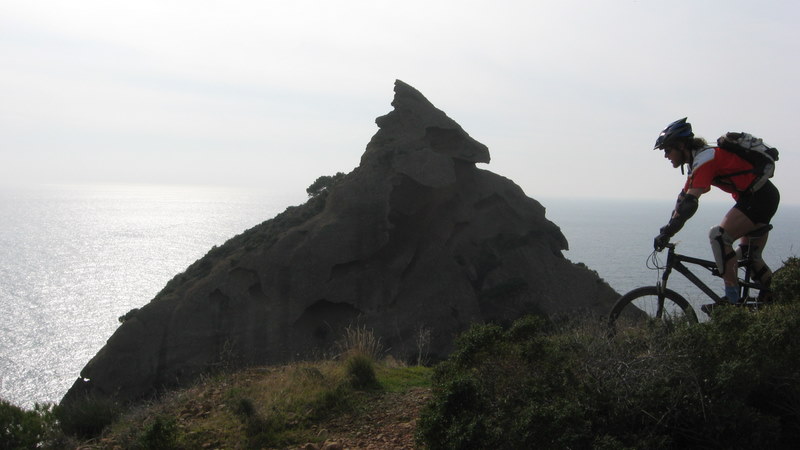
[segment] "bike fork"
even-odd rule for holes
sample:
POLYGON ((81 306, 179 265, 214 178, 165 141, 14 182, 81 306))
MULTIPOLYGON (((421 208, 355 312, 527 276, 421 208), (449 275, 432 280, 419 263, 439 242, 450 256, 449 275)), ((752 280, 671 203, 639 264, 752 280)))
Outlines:
POLYGON ((664 309, 665 297, 665 293, 666 289, 663 283, 660 281, 656 283, 657 293, 657 303, 656 318, 661 320, 663 313, 664 309))

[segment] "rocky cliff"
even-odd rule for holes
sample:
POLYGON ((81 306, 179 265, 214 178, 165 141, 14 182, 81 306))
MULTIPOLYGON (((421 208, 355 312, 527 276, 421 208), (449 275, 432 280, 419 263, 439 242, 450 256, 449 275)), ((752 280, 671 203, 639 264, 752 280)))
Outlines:
POLYGON ((417 337, 421 328, 431 332, 430 354, 443 357, 450 351, 454 336, 475 322, 512 320, 526 313, 556 314, 580 309, 606 312, 617 295, 593 272, 562 257, 568 243, 558 227, 545 218, 545 209, 508 179, 476 167, 476 163, 489 163, 488 147, 476 141, 412 87, 397 80, 392 112, 376 120, 380 130, 371 139, 358 167, 304 205, 294 207, 217 247, 172 280, 151 303, 126 315, 123 323, 85 368, 63 401, 69 402, 87 395, 114 396, 127 401, 151 395, 161 388, 185 383, 221 364, 271 364, 317 355, 329 348, 346 326, 358 323, 372 329, 396 358, 408 358, 417 353, 417 337))

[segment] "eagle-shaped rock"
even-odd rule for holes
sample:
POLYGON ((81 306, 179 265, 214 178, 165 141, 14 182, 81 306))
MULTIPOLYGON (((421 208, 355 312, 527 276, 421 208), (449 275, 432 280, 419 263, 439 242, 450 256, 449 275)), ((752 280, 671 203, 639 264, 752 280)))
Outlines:
POLYGON ((370 328, 395 357, 409 360, 417 354, 420 329, 430 333, 429 355, 442 358, 452 350, 454 337, 474 323, 491 321, 506 323, 526 314, 560 314, 582 309, 604 314, 618 295, 586 266, 573 264, 561 255, 568 243, 558 227, 545 218, 545 209, 508 179, 477 167, 475 163, 489 163, 488 148, 475 140, 411 86, 397 80, 392 112, 375 120, 380 129, 370 141, 358 167, 301 206, 293 207, 215 248, 175 278, 148 304, 127 314, 123 323, 86 367, 61 403, 68 403, 88 395, 130 400, 144 398, 168 387, 185 384, 223 364, 258 365, 280 363, 324 354, 350 324, 370 328))

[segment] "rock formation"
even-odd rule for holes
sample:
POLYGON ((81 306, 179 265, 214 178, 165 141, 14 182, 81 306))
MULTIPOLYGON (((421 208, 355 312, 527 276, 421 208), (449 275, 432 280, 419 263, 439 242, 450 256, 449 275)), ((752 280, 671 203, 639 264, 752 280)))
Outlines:
POLYGON ((126 315, 123 323, 85 368, 63 401, 68 403, 88 394, 132 400, 150 395, 162 388, 182 384, 222 364, 270 364, 311 357, 329 349, 348 325, 360 324, 372 330, 393 356, 413 360, 420 330, 430 331, 430 355, 443 358, 451 349, 454 337, 475 322, 508 322, 527 313, 555 314, 580 309, 606 313, 617 294, 592 271, 562 257, 568 243, 558 227, 545 218, 545 209, 508 179, 475 167, 477 163, 489 163, 488 147, 476 141, 412 87, 397 80, 392 112, 376 120, 379 130, 368 144, 359 166, 321 194, 233 238, 176 276, 149 304, 126 315))

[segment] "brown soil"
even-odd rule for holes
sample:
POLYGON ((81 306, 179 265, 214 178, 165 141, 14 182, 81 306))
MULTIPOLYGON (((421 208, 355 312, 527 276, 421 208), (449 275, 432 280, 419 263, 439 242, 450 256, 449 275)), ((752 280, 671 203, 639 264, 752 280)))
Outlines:
POLYGON ((426 388, 415 388, 401 393, 386 393, 376 398, 369 410, 361 414, 341 416, 317 426, 319 436, 327 436, 323 444, 307 444, 298 448, 305 450, 387 449, 415 449, 414 436, 420 410, 430 397, 430 390, 426 388))

